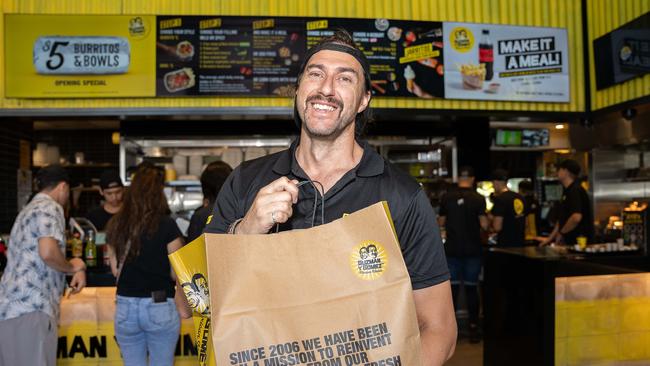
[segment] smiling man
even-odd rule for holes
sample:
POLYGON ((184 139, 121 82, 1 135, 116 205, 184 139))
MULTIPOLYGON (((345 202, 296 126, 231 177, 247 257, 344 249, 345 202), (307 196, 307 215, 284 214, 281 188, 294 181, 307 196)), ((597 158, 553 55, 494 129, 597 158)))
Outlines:
POLYGON ((266 234, 278 227, 280 231, 313 227, 314 223, 329 222, 383 200, 388 202, 412 284, 414 297, 421 335, 423 358, 426 366, 443 364, 453 353, 457 333, 449 280, 449 275, 435 215, 427 197, 420 187, 410 176, 387 162, 370 146, 360 139, 368 114, 371 97, 368 61, 347 32, 338 31, 309 50, 298 77, 293 118, 300 127, 300 136, 288 150, 243 163, 231 174, 221 190, 214 208, 213 219, 205 231, 215 233, 266 234), (314 184, 301 185, 306 181, 314 184), (318 203, 314 208, 315 197, 318 203))

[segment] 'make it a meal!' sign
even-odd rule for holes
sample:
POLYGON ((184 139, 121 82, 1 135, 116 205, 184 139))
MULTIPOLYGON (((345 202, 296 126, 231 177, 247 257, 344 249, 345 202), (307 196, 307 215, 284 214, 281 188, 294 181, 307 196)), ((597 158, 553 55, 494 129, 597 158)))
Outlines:
POLYGON ((568 102, 570 97, 567 34, 565 29, 492 25, 468 23, 444 23, 445 47, 445 98, 452 99, 502 100, 515 101, 568 102))

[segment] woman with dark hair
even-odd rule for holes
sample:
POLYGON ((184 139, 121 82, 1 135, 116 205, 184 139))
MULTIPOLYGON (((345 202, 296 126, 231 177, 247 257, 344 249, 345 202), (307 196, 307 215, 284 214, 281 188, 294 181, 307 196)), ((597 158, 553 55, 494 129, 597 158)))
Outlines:
MULTIPOLYGON (((115 320, 115 333, 125 365, 146 365, 148 353, 149 364, 158 366, 173 365, 175 346, 179 335, 180 321, 175 299, 177 295, 185 305, 182 290, 176 291, 175 277, 167 256, 183 246, 182 236, 176 224, 169 216, 169 210, 163 190, 163 175, 159 169, 149 166, 139 166, 130 186, 126 192, 121 210, 108 222, 107 235, 111 256, 111 266, 113 273, 117 278, 117 300, 115 320)), ((190 317, 189 310, 183 306, 182 317, 190 317)))

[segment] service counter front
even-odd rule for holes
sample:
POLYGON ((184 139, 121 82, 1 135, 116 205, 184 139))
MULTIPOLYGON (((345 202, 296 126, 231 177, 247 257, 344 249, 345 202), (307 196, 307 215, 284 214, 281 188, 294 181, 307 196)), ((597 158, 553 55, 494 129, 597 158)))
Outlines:
POLYGON ((572 254, 552 248, 525 247, 521 248, 492 248, 487 252, 485 262, 484 331, 484 365, 559 365, 650 365, 650 258, 643 256, 589 256, 572 254))
MULTIPOLYGON (((114 337, 114 320, 116 291, 116 287, 86 287, 79 293, 62 299, 57 352, 57 365, 116 365, 123 365, 119 349, 114 337)), ((197 354, 193 335, 194 329, 192 319, 187 319, 182 321, 179 337, 176 347, 175 365, 197 365, 197 354)), ((90 274, 89 279, 91 284, 104 277, 90 274)))

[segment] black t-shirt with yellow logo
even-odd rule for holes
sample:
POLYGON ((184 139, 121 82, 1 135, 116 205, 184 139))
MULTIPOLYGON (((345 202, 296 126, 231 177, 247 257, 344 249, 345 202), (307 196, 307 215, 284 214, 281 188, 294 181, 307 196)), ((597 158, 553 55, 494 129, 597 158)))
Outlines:
POLYGON ((525 242, 525 217, 526 209, 523 196, 517 193, 510 191, 506 191, 492 198, 494 205, 491 212, 493 216, 503 217, 503 221, 502 230, 498 233, 497 244, 503 246, 524 246, 525 242))

